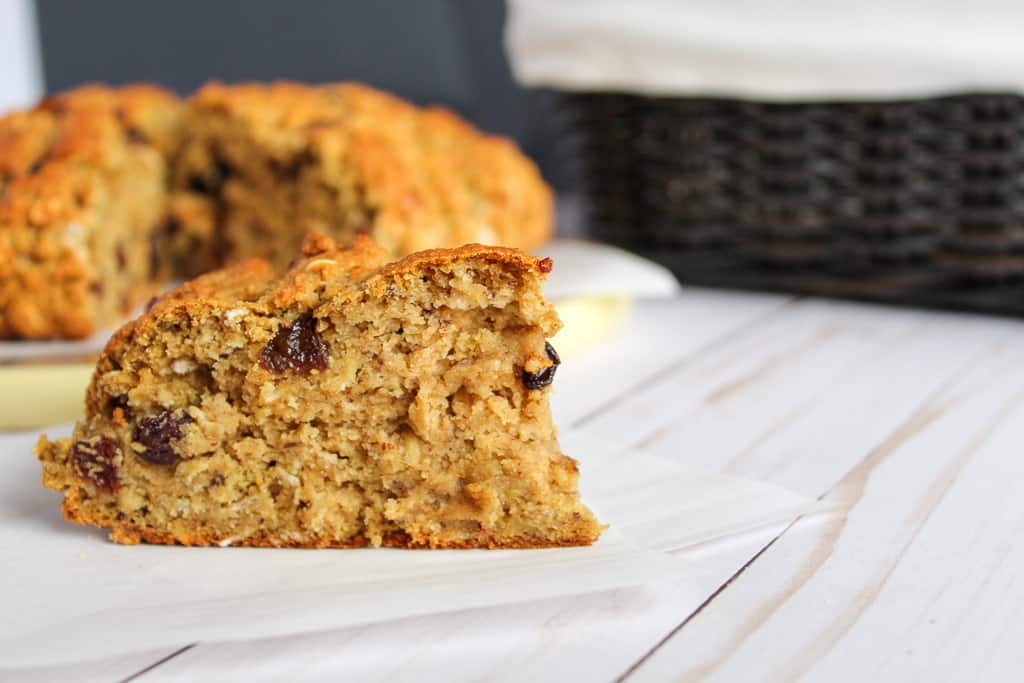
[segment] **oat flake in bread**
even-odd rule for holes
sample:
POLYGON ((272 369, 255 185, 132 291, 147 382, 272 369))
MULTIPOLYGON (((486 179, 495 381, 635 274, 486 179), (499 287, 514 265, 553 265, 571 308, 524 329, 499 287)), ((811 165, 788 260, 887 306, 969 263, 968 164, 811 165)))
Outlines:
POLYGON ((547 341, 561 324, 540 288, 551 262, 511 249, 476 245, 417 253, 388 265, 386 252, 361 235, 345 249, 316 234, 305 241, 301 257, 280 275, 264 260, 253 259, 199 277, 156 301, 149 311, 117 332, 101 357, 87 396, 86 416, 69 439, 38 443, 45 486, 64 492, 63 511, 68 520, 110 528, 112 540, 123 543, 321 547, 382 546, 448 548, 520 548, 591 544, 603 529, 578 496, 576 462, 561 452, 547 403, 558 355, 547 341))

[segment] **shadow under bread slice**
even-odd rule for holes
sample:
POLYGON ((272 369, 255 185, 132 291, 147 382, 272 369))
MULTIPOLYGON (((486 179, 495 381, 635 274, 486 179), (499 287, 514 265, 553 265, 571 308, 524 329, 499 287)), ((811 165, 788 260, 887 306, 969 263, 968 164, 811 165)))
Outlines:
POLYGON ((65 492, 63 510, 69 520, 110 528, 115 542, 314 547, 390 546, 407 547, 532 547, 591 544, 603 528, 578 498, 576 462, 561 452, 547 402, 559 357, 547 341, 561 325, 540 287, 552 263, 511 249, 477 246, 421 252, 384 266, 386 254, 363 236, 344 249, 321 235, 307 237, 301 257, 282 275, 257 258, 192 280, 154 303, 146 313, 119 331, 105 350, 87 394, 86 416, 69 439, 38 442, 45 486, 65 492))

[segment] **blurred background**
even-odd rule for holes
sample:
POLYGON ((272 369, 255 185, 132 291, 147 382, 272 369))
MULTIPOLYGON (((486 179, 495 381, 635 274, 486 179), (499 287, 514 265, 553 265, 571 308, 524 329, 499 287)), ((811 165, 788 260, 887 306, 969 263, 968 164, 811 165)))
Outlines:
POLYGON ((0 0, 0 58, 6 66, 0 73, 0 110, 32 103, 42 91, 63 90, 88 81, 119 83, 150 80, 186 94, 212 78, 228 81, 285 79, 312 82, 356 80, 389 90, 419 104, 445 104, 484 129, 514 138, 541 165, 547 180, 561 190, 571 189, 573 175, 556 142, 552 94, 518 87, 512 77, 502 40, 507 6, 503 0, 438 0, 365 2, 318 0, 285 3, 278 0, 178 0, 174 2, 130 2, 123 0, 0 0))

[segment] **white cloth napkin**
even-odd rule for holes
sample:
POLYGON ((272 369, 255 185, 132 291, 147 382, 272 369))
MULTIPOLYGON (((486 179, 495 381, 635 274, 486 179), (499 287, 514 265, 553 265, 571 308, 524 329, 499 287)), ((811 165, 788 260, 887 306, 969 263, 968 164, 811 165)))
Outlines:
POLYGON ((1010 0, 906 0, 901 2, 830 0, 811 2, 768 2, 757 0, 510 0, 506 39, 515 75, 524 84, 572 90, 608 90, 658 94, 751 97, 763 99, 844 99, 901 98, 970 91, 1019 91, 1024 89, 1024 3, 1010 0))
POLYGON ((3 67, 0 71, 0 116, 15 108, 30 106, 39 98, 43 91, 43 76, 34 3, 30 0, 4 0, 0 5, 0 63, 3 67))

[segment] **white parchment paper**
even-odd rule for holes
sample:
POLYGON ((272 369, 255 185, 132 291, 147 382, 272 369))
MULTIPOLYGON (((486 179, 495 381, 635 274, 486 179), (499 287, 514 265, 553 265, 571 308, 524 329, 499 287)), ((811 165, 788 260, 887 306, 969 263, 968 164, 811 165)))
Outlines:
POLYGON ((701 543, 769 524, 784 525, 814 505, 811 500, 770 485, 718 475, 701 474, 648 454, 618 451, 577 431, 562 434, 563 448, 581 461, 583 498, 611 528, 594 547, 515 551, 300 550, 121 546, 108 542, 101 531, 64 522, 59 513, 60 496, 39 486, 40 464, 30 454, 36 433, 0 436, 0 458, 5 463, 0 483, 0 600, 6 617, 0 622, 0 669, 55 665, 201 641, 241 640, 338 628, 419 615, 573 595, 685 576, 687 568, 680 560, 660 551, 701 543))

